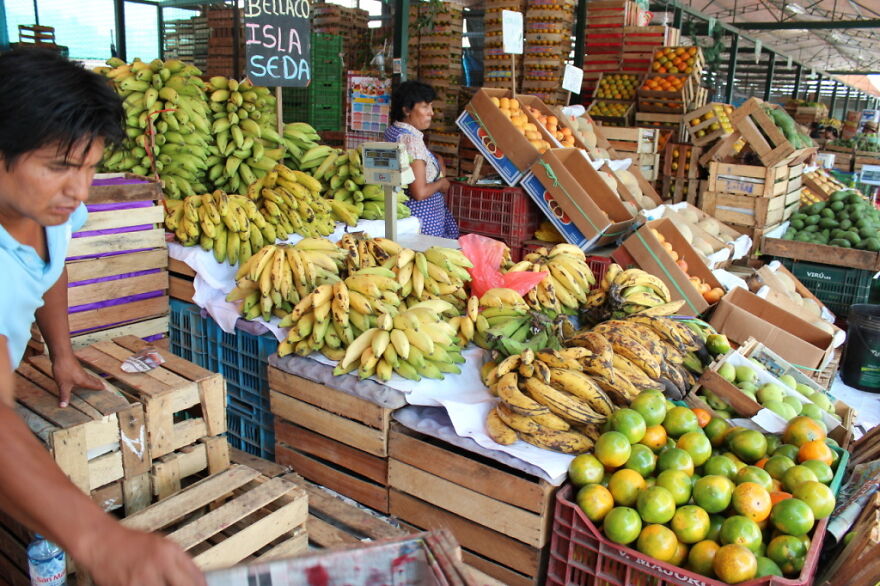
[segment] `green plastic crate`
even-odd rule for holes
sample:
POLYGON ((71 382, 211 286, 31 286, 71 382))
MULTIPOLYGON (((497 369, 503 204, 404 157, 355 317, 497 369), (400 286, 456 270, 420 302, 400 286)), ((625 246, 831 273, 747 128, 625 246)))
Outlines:
POLYGON ((867 270, 842 267, 783 258, 777 259, 790 271, 831 311, 839 317, 844 318, 848 315, 849 308, 852 304, 867 303, 870 298, 874 272, 867 270))

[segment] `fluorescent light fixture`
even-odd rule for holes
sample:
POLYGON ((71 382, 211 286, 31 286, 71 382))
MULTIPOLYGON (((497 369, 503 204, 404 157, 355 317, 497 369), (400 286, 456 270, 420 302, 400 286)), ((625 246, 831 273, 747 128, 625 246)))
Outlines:
POLYGON ((795 3, 785 4, 785 10, 794 14, 805 14, 806 10, 800 5, 795 3))

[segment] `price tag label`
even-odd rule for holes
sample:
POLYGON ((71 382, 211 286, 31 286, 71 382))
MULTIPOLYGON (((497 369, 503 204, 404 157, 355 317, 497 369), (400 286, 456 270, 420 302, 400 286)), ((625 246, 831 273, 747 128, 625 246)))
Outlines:
POLYGON ((762 49, 762 41, 760 40, 756 40, 755 43, 755 50, 754 55, 756 64, 759 63, 762 49))
POLYGON ((523 54, 524 35, 523 34, 523 13, 514 11, 502 10, 502 30, 503 52, 510 54, 523 54))
POLYGON ((584 75, 583 69, 567 64, 565 66, 562 84, 563 89, 576 94, 580 93, 582 87, 583 73, 584 75))

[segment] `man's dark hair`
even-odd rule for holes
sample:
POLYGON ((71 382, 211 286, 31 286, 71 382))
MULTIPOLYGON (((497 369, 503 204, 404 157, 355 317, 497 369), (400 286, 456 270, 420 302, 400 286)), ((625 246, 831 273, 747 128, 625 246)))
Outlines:
POLYGON ((0 55, 0 155, 8 168, 23 154, 55 143, 68 157, 73 146, 84 144, 88 149, 96 138, 103 138, 107 144, 115 145, 122 142, 124 113, 121 99, 110 86, 105 78, 49 50, 30 48, 17 50, 0 55))
POLYGON ((433 102, 437 97, 436 93, 432 87, 425 83, 417 81, 406 81, 402 83, 392 92, 390 110, 390 116, 393 121, 402 121, 406 116, 404 108, 411 110, 418 102, 433 102))

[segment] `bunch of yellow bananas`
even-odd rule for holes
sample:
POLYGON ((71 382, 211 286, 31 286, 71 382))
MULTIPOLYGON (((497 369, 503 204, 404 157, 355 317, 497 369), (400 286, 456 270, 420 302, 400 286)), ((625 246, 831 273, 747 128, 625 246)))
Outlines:
POLYGON ((294 233, 309 237, 326 236, 334 232, 335 224, 329 205, 320 195, 321 184, 307 173, 278 164, 272 170, 249 185, 247 192, 248 197, 258 202, 267 222, 274 226, 278 238, 283 239, 294 233))
POLYGON ((175 59, 164 61, 156 59, 148 63, 135 58, 129 65, 118 58, 110 58, 106 67, 99 67, 94 70, 109 79, 117 93, 124 97, 123 107, 126 118, 125 139, 121 148, 107 151, 101 169, 112 172, 130 172, 141 175, 152 175, 155 170, 163 182, 165 196, 176 199, 209 191, 212 186, 205 173, 217 156, 212 150, 213 139, 211 135, 210 112, 204 93, 205 84, 200 78, 202 72, 194 66, 175 59))
POLYGON ((322 239, 305 238, 294 245, 267 245, 240 266, 236 275, 237 286, 227 295, 227 301, 243 301, 239 311, 247 319, 254 319, 261 316, 267 321, 274 315, 283 318, 299 303, 318 287, 340 281, 339 270, 343 254, 332 242, 322 239))
POLYGON ((563 313, 576 314, 579 307, 585 303, 591 287, 596 282, 582 250, 576 246, 562 242, 549 250, 543 247, 532 253, 527 254, 522 261, 508 268, 506 272, 533 271, 538 272, 545 271, 549 273, 538 285, 527 293, 525 299, 529 306, 535 310, 547 312, 551 315, 563 313))
POLYGON ((333 374, 342 374, 356 370, 362 379, 375 376, 384 381, 389 380, 394 372, 408 379, 419 380, 423 377, 443 379, 443 373, 460 373, 460 368, 456 365, 464 361, 456 344, 454 327, 439 318, 442 313, 455 310, 447 303, 440 300, 422 301, 408 309, 393 316, 389 313, 381 313, 376 320, 376 325, 360 334, 347 348, 333 374))
POLYGON ((391 269, 396 265, 396 259, 392 263, 389 259, 400 254, 404 249, 401 245, 389 239, 383 238, 373 238, 364 232, 351 233, 347 231, 336 244, 347 253, 344 261, 346 270, 353 272, 365 268, 380 266, 391 269))
POLYGON ((479 311, 479 298, 475 296, 470 296, 467 301, 464 314, 452 317, 449 322, 456 330, 459 343, 462 347, 467 346, 474 338, 477 332, 477 326, 478 322, 485 324, 485 317, 481 318, 479 311))
POLYGON ((581 453, 591 448, 600 432, 599 428, 613 412, 614 406, 597 382, 582 370, 581 360, 592 354, 581 346, 559 350, 526 351, 506 358, 499 363, 487 362, 481 370, 484 383, 501 400, 488 415, 486 423, 489 435, 498 443, 508 445, 520 439, 539 447, 567 453, 581 453))
POLYGON ((474 266, 460 250, 434 246, 423 252, 418 252, 403 248, 397 258, 397 279, 402 285, 401 294, 408 304, 431 299, 439 299, 449 302, 460 312, 465 310, 468 295, 465 284, 472 279, 466 269, 474 266))

